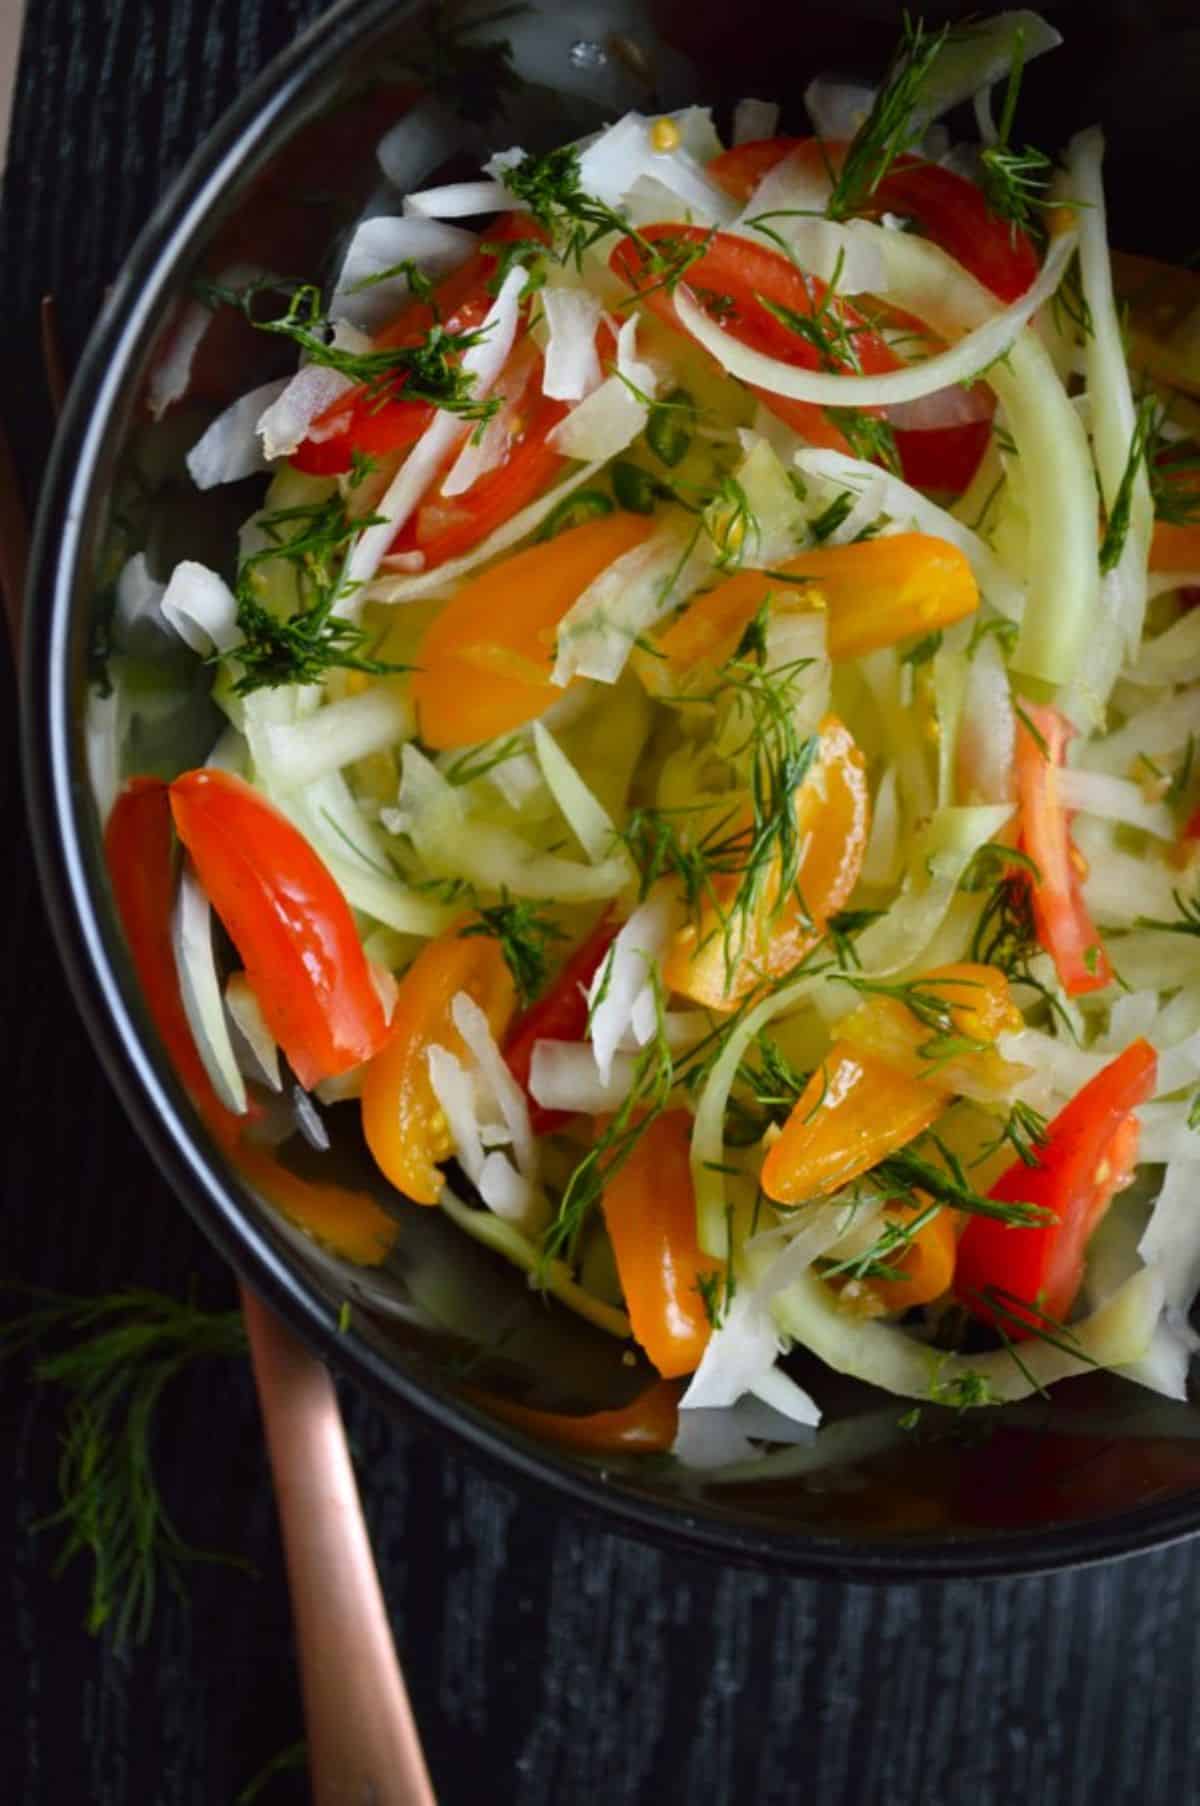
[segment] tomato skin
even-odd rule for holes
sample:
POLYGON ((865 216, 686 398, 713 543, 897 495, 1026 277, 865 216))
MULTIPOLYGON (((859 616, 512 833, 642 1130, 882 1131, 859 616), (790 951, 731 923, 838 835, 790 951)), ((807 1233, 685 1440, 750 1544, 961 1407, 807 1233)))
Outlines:
MULTIPOLYGON (((887 212, 916 219, 924 235, 934 241, 1002 301, 1012 301, 1025 292, 1036 278, 1039 266, 1037 252, 1025 231, 992 212, 983 191, 966 177, 932 162, 908 155, 897 158, 860 211, 872 216, 887 212)), ((709 162, 707 173, 735 198, 746 202, 764 177, 787 156, 802 150, 815 167, 839 169, 848 146, 843 142, 780 137, 736 146, 709 162)))
POLYGON ((528 1096, 531 1127, 536 1135, 549 1134, 573 1119, 570 1112, 543 1108, 529 1096, 529 1083, 534 1044, 541 1039, 577 1042, 584 1038, 588 1019, 587 992, 617 934, 618 925, 607 913, 592 933, 569 958, 550 991, 531 1005, 514 1024, 504 1048, 507 1065, 528 1096))
POLYGON ((183 774, 170 785, 170 805, 179 837, 188 850, 204 891, 239 952, 268 1026, 305 1089, 371 1057, 387 1037, 387 1025, 349 907, 337 885, 306 839, 246 781, 219 770, 199 769, 183 774))
POLYGON ((1136 1159, 1139 1125, 1132 1112, 1154 1093, 1158 1058, 1148 1042, 1139 1038, 1084 1086, 1049 1125, 1045 1143, 1036 1150, 1037 1166, 1014 1162, 991 1189, 990 1198, 1004 1203, 1031 1202, 1051 1212, 1054 1220, 1038 1226, 1016 1227, 983 1216, 972 1217, 959 1245, 955 1291, 962 1302, 974 1315, 1018 1340, 1036 1332, 1044 1317, 1063 1322, 1082 1282, 1087 1242, 1115 1193, 1128 1182, 1136 1159), (988 1291, 1003 1293, 1004 1313, 989 1306, 988 1291))
POLYGON ((695 1201, 690 1168, 691 1115, 676 1109, 657 1116, 604 1189, 602 1206, 634 1335, 663 1378, 678 1378, 695 1371, 712 1332, 698 1285, 702 1276, 719 1274, 721 1264, 700 1252, 697 1239, 695 1201))
POLYGON ((363 1133, 373 1157, 388 1181, 419 1204, 436 1205, 443 1185, 438 1166, 453 1153, 453 1141, 430 1080, 426 1057, 428 1048, 436 1042, 462 1059, 466 1053, 452 1018, 453 998, 462 990, 482 1008, 494 1035, 500 1040, 513 1011, 515 996, 513 980, 496 939, 452 931, 425 947, 400 980, 390 1033, 364 1074, 361 1103, 363 1133))
POLYGON ((1063 986, 1072 997, 1097 990, 1112 982, 1113 970, 1084 902, 1077 865, 1078 856, 1070 837, 1070 815, 1058 799, 1056 771, 1064 764, 1066 748, 1075 730, 1052 706, 1026 703, 1023 710, 1036 733, 1018 718, 1016 764, 1021 846, 1037 866, 1037 875, 1028 877, 1038 941, 1051 956, 1063 986))

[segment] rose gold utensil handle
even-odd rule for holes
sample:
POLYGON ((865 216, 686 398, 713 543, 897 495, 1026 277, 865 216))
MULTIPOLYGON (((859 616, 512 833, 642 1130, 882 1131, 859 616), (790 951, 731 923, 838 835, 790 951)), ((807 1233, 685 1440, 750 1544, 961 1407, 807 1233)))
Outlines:
POLYGON ((435 1806, 435 1799, 399 1665, 367 1535, 331 1375, 254 1293, 242 1287, 243 1305, 281 1524, 299 1657, 314 1806, 435 1806))

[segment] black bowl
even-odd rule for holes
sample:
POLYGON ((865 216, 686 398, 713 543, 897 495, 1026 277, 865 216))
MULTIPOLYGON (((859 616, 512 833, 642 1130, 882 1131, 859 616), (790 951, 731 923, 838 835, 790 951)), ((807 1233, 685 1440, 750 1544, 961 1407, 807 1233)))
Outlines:
MULTIPOLYGON (((386 0, 345 0, 269 68, 214 131, 150 219, 91 337, 70 398, 43 493, 28 604, 24 738, 30 807, 49 908, 80 1006, 108 1071, 146 1141, 193 1217, 233 1264, 331 1363, 397 1406, 422 1412, 510 1471, 530 1476, 627 1529, 771 1569, 869 1579, 1017 1573, 1103 1558, 1164 1543, 1200 1527, 1200 1446, 1190 1408, 1168 1406, 1107 1375, 1071 1382, 1051 1408, 1024 1407, 966 1420, 928 1410, 917 1435, 898 1426, 905 1407, 816 1369, 804 1375, 830 1418, 814 1448, 777 1452, 746 1469, 703 1475, 662 1456, 595 1459, 560 1452, 509 1426, 479 1395, 561 1411, 620 1404, 648 1381, 605 1336, 533 1297, 520 1279, 434 1213, 389 1197, 402 1222, 386 1266, 366 1274, 328 1255, 258 1195, 210 1137, 169 1064, 144 1006, 113 909, 87 752, 97 738, 113 561, 144 543, 164 563, 187 553, 214 560, 254 501, 245 490, 199 505, 180 479, 182 452, 224 402, 265 376, 262 339, 230 337, 199 367, 185 406, 152 428, 143 405, 147 378, 197 277, 244 255, 292 272, 318 270, 374 186, 374 147, 384 127, 416 103, 415 61, 453 118, 454 154, 477 157, 482 144, 550 145, 632 105, 716 104, 753 92, 795 103, 809 75, 824 67, 877 72, 894 36, 900 10, 846 2, 830 9, 742 6, 735 35, 714 4, 609 5, 603 34, 581 6, 530 8, 502 29, 517 41, 518 85, 488 118, 492 59, 429 57, 421 10, 386 0), (354 1303, 349 1328, 338 1330, 344 1300, 354 1303)), ((1170 159, 1183 186, 1179 146, 1195 87, 1196 33, 1151 20, 1133 36, 1080 5, 1054 12, 1079 41, 1029 71, 1030 126, 1050 142, 1099 115, 1116 141, 1114 204, 1118 239, 1131 249, 1190 252, 1150 176, 1170 159)), ((122 711, 120 755, 124 768, 183 769, 211 741, 200 668, 183 665, 156 675, 157 705, 122 711)), ((350 1127, 335 1150, 339 1183, 379 1197, 379 1186, 350 1127)), ((410 186, 427 179, 429 154, 414 157, 410 186)), ((133 665, 152 656, 146 643, 129 645, 133 665)))

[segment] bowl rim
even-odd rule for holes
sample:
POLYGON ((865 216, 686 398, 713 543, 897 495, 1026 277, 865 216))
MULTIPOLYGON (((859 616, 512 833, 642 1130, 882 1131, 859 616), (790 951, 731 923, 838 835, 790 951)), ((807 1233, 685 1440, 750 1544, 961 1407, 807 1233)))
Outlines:
POLYGON ((129 373, 154 330, 177 269, 196 247, 223 192, 288 138, 287 113, 335 82, 343 56, 389 34, 420 9, 421 0, 341 0, 273 59, 208 132, 164 192, 138 236, 88 339, 57 432, 40 493, 27 591, 21 669, 21 741, 26 803, 42 893, 71 991, 108 1078, 172 1191, 215 1247, 321 1357, 365 1387, 375 1399, 434 1425, 502 1479, 532 1482, 610 1529, 640 1535, 668 1549, 807 1578, 877 1583, 1015 1577, 1102 1562, 1179 1542, 1200 1528, 1200 1492, 1138 1506, 1110 1517, 1052 1527, 989 1531, 977 1538, 938 1532, 918 1539, 853 1541, 801 1525, 795 1532, 725 1515, 708 1499, 668 1504, 620 1478, 579 1465, 408 1373, 353 1329, 341 1333, 335 1314, 242 1204, 215 1156, 187 1122, 181 1093, 159 1067, 120 983, 92 886, 83 817, 87 804, 72 711, 71 619, 98 507, 95 479, 129 373))

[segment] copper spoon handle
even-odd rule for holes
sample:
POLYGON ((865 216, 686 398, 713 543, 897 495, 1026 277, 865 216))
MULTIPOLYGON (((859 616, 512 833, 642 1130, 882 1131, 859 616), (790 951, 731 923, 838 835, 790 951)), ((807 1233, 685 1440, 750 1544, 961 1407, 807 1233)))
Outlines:
POLYGON ((435 1800, 399 1665, 366 1531, 331 1375, 251 1290, 242 1287, 243 1307, 265 1430, 284 1545, 301 1674, 314 1802, 319 1806, 432 1806, 435 1800))

